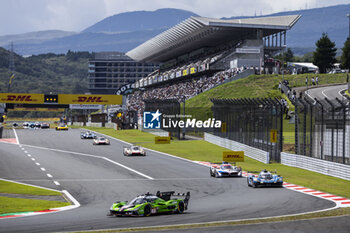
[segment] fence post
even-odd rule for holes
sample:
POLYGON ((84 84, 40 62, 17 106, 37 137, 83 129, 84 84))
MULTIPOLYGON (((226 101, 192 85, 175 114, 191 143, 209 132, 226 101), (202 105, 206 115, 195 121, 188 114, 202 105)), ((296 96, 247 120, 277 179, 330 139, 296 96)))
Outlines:
MULTIPOLYGON (((331 135, 332 137, 331 142, 332 140, 331 147, 331 158, 333 163, 334 159, 334 130, 332 126, 332 135, 331 135)), ((332 121, 334 122, 335 117, 334 113, 335 115, 335 109, 333 104, 326 98, 325 97, 325 101, 331 106, 332 110, 332 121)))
POLYGON ((321 150, 321 159, 325 159, 323 158, 324 152, 323 154, 324 146, 324 107, 322 103, 316 98, 315 97, 315 101, 321 106, 321 140, 320 144, 321 150))
POLYGON ((346 130, 346 115, 345 111, 346 109, 346 105, 342 102, 336 97, 336 100, 341 104, 343 111, 343 130, 342 147, 343 151, 342 155, 343 159, 342 163, 345 164, 345 142, 346 136, 345 138, 346 130))

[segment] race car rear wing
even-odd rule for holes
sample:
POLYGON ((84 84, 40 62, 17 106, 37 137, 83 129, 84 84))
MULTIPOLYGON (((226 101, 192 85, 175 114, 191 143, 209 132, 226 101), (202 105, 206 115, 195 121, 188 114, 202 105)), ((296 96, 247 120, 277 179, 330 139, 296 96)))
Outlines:
MULTIPOLYGON (((263 171, 247 171, 247 173, 258 173, 258 174, 263 171)), ((277 173, 276 169, 275 171, 266 171, 268 172, 277 174, 277 173)))
POLYGON ((163 192, 157 191, 156 196, 161 198, 166 201, 170 200, 173 197, 177 198, 181 197, 184 198, 185 205, 187 205, 190 198, 190 192, 184 193, 179 193, 175 194, 175 191, 171 191, 163 192))

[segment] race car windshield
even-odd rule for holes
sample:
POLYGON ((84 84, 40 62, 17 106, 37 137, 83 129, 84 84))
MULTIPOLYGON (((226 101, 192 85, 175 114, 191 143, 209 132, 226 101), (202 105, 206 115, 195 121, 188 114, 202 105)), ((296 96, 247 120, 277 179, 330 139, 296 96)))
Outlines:
POLYGON ((139 150, 139 147, 134 147, 131 149, 135 150, 139 150))
POLYGON ((145 199, 143 198, 136 198, 132 200, 132 202, 131 200, 129 204, 132 205, 136 205, 140 204, 145 203, 145 199))
POLYGON ((99 140, 106 140, 104 138, 100 138, 99 140))
POLYGON ((227 170, 232 169, 232 166, 230 165, 222 165, 221 168, 223 170, 227 170))
POLYGON ((263 173, 265 174, 261 174, 261 177, 264 179, 271 179, 272 177, 272 175, 268 173, 263 173))

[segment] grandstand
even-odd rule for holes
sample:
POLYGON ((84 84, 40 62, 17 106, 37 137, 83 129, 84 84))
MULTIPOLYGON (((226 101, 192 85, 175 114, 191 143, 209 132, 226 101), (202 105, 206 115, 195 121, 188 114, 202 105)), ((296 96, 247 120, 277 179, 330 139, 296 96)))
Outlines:
POLYGON ((265 59, 269 58, 286 47, 286 31, 292 28, 296 22, 300 19, 301 15, 290 15, 286 16, 266 17, 234 19, 216 19, 201 17, 191 17, 133 49, 125 54, 138 62, 156 62, 161 64, 160 69, 139 80, 135 84, 136 92, 128 97, 129 109, 142 111, 142 100, 154 98, 164 99, 175 98, 179 100, 187 99, 222 83, 246 76, 255 73, 271 72, 264 65, 265 59))

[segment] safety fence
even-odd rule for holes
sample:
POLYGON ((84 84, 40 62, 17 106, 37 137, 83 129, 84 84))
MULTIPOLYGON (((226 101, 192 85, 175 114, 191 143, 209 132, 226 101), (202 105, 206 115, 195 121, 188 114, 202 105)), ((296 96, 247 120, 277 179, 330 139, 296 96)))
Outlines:
POLYGON ((350 111, 349 98, 342 99, 336 98, 332 100, 325 98, 322 100, 309 98, 307 95, 303 98, 296 98, 294 103, 295 105, 295 154, 297 154, 329 161, 345 164, 350 164, 350 111))
POLYGON ((204 140, 213 144, 235 151, 244 151, 245 155, 251 158, 264 163, 268 164, 269 162, 269 152, 252 147, 232 140, 213 135, 208 133, 204 133, 204 140))
POLYGON ((281 155, 281 164, 304 169, 307 170, 317 172, 322 174, 340 178, 343 179, 350 180, 350 166, 343 164, 341 164, 324 160, 309 157, 301 155, 293 154, 282 152, 281 155))
POLYGON ((214 105, 212 106, 214 118, 222 121, 223 127, 214 131, 214 135, 247 145, 253 148, 256 148, 269 153, 271 161, 280 162, 280 153, 282 149, 283 122, 284 106, 278 99, 272 98, 246 98, 244 99, 211 99, 214 105))

